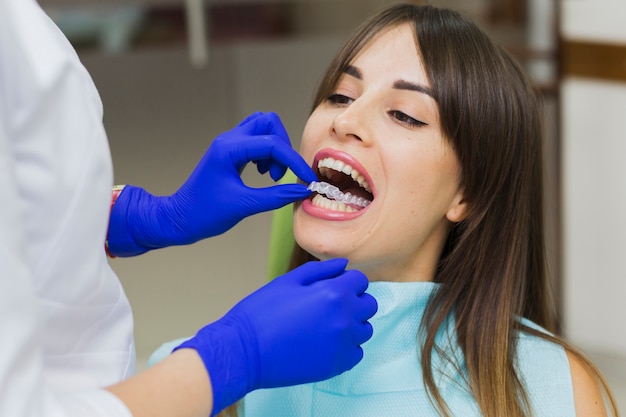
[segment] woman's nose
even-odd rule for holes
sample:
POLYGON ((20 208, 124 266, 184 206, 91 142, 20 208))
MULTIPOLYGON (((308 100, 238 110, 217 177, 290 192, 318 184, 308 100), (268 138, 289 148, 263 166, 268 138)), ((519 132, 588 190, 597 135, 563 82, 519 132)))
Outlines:
POLYGON ((368 117, 372 117, 368 113, 368 109, 356 100, 334 117, 332 128, 337 137, 342 140, 353 140, 355 139, 366 144, 370 144, 370 137, 368 134, 368 117))

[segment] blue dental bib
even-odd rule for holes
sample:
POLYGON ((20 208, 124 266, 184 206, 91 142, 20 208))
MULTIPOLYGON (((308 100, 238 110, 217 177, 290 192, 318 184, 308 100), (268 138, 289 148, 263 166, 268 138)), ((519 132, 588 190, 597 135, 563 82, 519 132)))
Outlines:
MULTIPOLYGON (((428 301, 439 285, 428 282, 372 282, 367 291, 378 300, 379 310, 371 320, 374 330, 373 338, 363 345, 364 359, 351 370, 327 381, 290 387, 258 390, 248 394, 239 406, 239 417, 401 417, 406 416, 439 417, 438 411, 430 402, 422 379, 421 356, 421 345, 418 332, 428 301)), ((563 348, 536 337, 520 334, 518 350, 520 376, 526 385, 535 417, 574 417, 575 413, 569 365, 563 348)), ((453 360, 454 364, 433 352, 434 378, 453 416, 473 417, 481 415, 477 405, 465 382, 465 363, 454 333, 454 324, 451 319, 437 334, 437 345, 453 360)))

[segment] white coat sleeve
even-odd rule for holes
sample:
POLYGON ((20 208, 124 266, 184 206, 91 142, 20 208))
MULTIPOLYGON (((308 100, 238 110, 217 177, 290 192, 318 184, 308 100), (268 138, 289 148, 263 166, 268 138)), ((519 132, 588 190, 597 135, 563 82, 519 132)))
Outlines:
POLYGON ((12 154, 4 129, 5 124, 0 110, 0 188, 2 195, 0 202, 0 340, 0 417, 59 417, 122 416, 129 417, 130 413, 123 403, 108 391, 94 390, 56 395, 46 386, 43 375, 41 342, 38 337, 39 321, 31 271, 26 261, 24 236, 22 232, 20 215, 12 154))
POLYGON ((38 404, 31 399, 41 396, 41 388, 32 382, 41 380, 41 359, 37 335, 37 311, 28 267, 25 263, 23 254, 24 244, 20 230, 21 221, 17 205, 18 199, 16 194, 14 173, 10 150, 4 130, 5 123, 0 112, 0 186, 3 196, 0 205, 0 333, 2 340, 0 344, 0 416, 36 416, 38 404))
MULTIPOLYGON (((27 142, 34 136, 29 134, 36 120, 45 120, 31 115, 45 114, 48 120, 58 120, 59 105, 40 106, 45 100, 59 97, 58 83, 50 83, 50 94, 39 94, 37 88, 49 81, 44 77, 53 70, 46 59, 51 53, 41 40, 46 38, 47 32, 36 30, 38 23, 45 23, 41 11, 33 0, 0 0, 0 417, 131 417, 130 411, 118 398, 101 387, 119 380, 108 376, 105 383, 85 385, 78 382, 70 386, 57 377, 59 369, 50 369, 50 347, 56 328, 49 324, 66 323, 68 314, 55 321, 48 319, 49 312, 61 305, 52 300, 44 304, 40 296, 41 286, 50 284, 50 288, 72 288, 84 276, 74 277, 76 281, 68 281, 68 273, 51 272, 50 263, 37 272, 33 264, 39 260, 46 251, 32 249, 45 243, 46 247, 67 247, 66 241, 55 245, 56 235, 44 238, 42 233, 27 228, 27 222, 49 227, 58 231, 59 217, 52 216, 54 207, 37 205, 38 200, 28 206, 24 205, 36 188, 24 188, 24 182, 36 182, 42 178, 41 172, 58 174, 50 178, 56 181, 67 171, 57 169, 70 165, 71 160, 57 158, 55 153, 46 159, 40 157, 50 150, 58 149, 60 145, 47 139, 54 136, 65 138, 69 130, 58 128, 68 123, 38 123, 38 141, 27 142), (28 164, 44 166, 43 170, 20 171, 24 158, 18 159, 16 148, 32 145, 33 152, 25 153, 28 164), (24 57, 27 46, 32 48, 35 67, 24 57), (17 136, 14 127, 20 123, 26 133, 17 136), (57 280, 42 281, 41 274, 48 274, 57 280), (32 220, 33 206, 36 210, 38 221, 32 220), (30 68, 28 76, 23 72, 30 68), (28 113, 32 108, 38 111, 28 113)), ((47 181, 40 181, 44 185, 36 190, 50 189, 52 196, 61 192, 50 188, 47 181)), ((84 373, 91 375, 98 372, 91 367, 84 366, 84 373)), ((85 327, 69 334, 81 335, 91 328, 85 327)), ((106 183, 97 183, 102 192, 106 194, 106 183)), ((107 362, 97 370, 111 368, 107 362)), ((75 345, 62 352, 76 350, 75 345)), ((96 245, 101 237, 95 236, 96 245)), ((60 184, 65 185, 67 181, 60 180, 60 184)), ((110 339, 106 333, 103 338, 110 339)))

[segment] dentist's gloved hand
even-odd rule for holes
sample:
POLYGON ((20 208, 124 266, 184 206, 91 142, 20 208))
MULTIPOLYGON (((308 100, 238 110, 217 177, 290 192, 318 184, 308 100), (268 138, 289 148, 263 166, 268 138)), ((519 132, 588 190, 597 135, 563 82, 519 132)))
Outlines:
POLYGON ((342 373, 354 367, 363 357, 362 344, 371 338, 374 330, 368 321, 377 311, 377 302, 371 295, 364 293, 369 283, 364 273, 354 270, 346 271, 347 259, 334 259, 322 262, 310 262, 272 281, 240 302, 218 321, 202 329, 192 338, 175 349, 192 348, 197 350, 210 376, 214 399, 213 415, 255 389, 293 385, 324 380, 342 373))
POLYGON ((241 180, 241 173, 246 164, 253 162, 261 174, 268 172, 274 180, 280 179, 289 167, 306 185, 317 178, 309 166, 291 146, 287 133, 276 113, 255 113, 247 118, 237 127, 217 137, 213 142, 188 179, 177 192, 170 196, 154 196, 141 188, 128 185, 123 189, 111 211, 107 240, 109 252, 115 256, 131 256, 140 254, 152 249, 193 243, 199 240, 224 233, 247 216, 278 208, 311 195, 304 184, 285 184, 262 188, 250 188, 241 180))

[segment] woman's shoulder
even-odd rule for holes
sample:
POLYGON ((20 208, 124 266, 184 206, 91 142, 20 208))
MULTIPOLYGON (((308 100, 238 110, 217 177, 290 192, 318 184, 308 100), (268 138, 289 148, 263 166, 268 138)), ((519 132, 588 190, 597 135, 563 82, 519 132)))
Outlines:
MULTIPOLYGON (((567 352, 571 370, 575 402, 577 415, 602 417, 607 416, 607 410, 605 402, 599 382, 599 379, 590 365, 584 358, 572 352, 567 352)), ((616 409, 613 414, 617 415, 616 409)))
POLYGON ((553 335, 542 327, 526 319, 521 319, 522 328, 518 335, 515 362, 518 374, 526 390, 537 416, 557 415, 562 416, 575 416, 574 389, 572 382, 572 372, 567 351, 563 346, 550 339, 553 335))
POLYGON ((525 330, 520 331, 518 338, 517 355, 517 366, 531 397, 541 397, 546 401, 566 401, 567 407, 574 410, 572 415, 591 415, 600 417, 607 415, 605 404, 598 376, 593 366, 581 353, 566 348, 561 344, 557 343, 557 338, 545 329, 529 320, 523 318, 520 322, 525 330))
POLYGON ((521 372, 523 372, 525 377, 548 375, 552 376, 546 381, 536 381, 544 384, 549 383, 554 383, 558 381, 571 381, 571 373, 567 353, 564 347, 553 340, 554 335, 542 327, 529 320, 523 318, 519 320, 522 326, 517 336, 516 364, 521 372))

